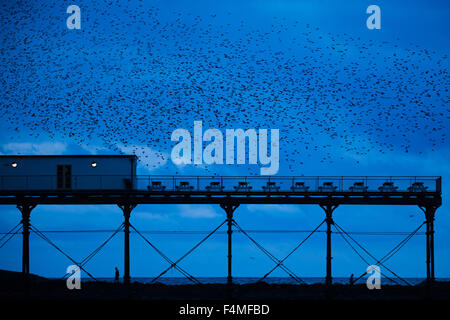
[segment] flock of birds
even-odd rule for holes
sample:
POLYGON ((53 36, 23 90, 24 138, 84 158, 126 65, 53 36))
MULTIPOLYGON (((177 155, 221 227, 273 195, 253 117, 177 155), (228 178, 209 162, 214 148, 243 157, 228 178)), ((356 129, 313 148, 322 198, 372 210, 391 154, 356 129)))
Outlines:
MULTIPOLYGON (((174 143, 170 141, 172 131, 178 128, 193 130, 193 120, 203 120, 203 128, 280 128, 280 158, 291 172, 301 172, 303 163, 320 154, 320 162, 330 163, 350 155, 357 161, 370 153, 402 152, 419 154, 432 151, 447 143, 450 124, 448 56, 416 45, 366 39, 345 34, 331 34, 311 25, 274 18, 258 29, 225 13, 199 16, 178 12, 163 12, 143 1, 122 2, 99 5, 95 0, 82 9, 82 30, 67 30, 61 9, 48 4, 31 5, 25 8, 19 2, 1 1, 0 13, 3 23, 0 64, 2 68, 1 80, 0 118, 7 123, 10 135, 2 140, 30 140, 47 138, 115 153, 136 153, 151 170, 167 171, 171 164, 167 157, 174 143)), ((220 165, 203 168, 211 173, 221 169, 220 165)), ((259 169, 249 167, 249 174, 259 174, 259 169)))

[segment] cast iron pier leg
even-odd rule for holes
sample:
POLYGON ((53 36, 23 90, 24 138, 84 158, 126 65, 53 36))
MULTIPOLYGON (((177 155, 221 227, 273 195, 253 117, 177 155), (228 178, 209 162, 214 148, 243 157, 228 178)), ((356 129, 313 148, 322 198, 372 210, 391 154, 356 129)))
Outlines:
POLYGON ((326 221, 327 229, 326 233, 327 237, 327 241, 326 266, 326 284, 329 288, 330 287, 332 283, 332 265, 331 244, 331 236, 332 234, 331 229, 331 225, 334 224, 332 217, 333 211, 338 207, 336 206, 331 205, 327 205, 325 206, 321 206, 324 211, 325 211, 326 217, 326 221))
POLYGON ((221 208, 225 210, 227 217, 227 224, 228 230, 227 228, 228 242, 228 268, 227 283, 230 288, 232 284, 232 227, 233 215, 234 211, 238 208, 239 204, 227 203, 225 204, 221 204, 221 208))
POLYGON ((427 275, 427 282, 431 282, 435 280, 434 267, 434 223, 435 213, 437 208, 433 206, 428 206, 423 209, 425 213, 426 223, 426 253, 427 275))
POLYGON ((129 231, 130 225, 129 221, 131 213, 131 212, 135 207, 137 205, 125 204, 123 205, 119 205, 123 212, 124 218, 124 274, 123 278, 124 280, 124 284, 128 285, 130 282, 130 261, 129 238, 129 231))
POLYGON ((22 232, 23 236, 22 259, 22 274, 28 276, 30 271, 29 250, 29 246, 30 224, 30 216, 31 212, 35 207, 37 205, 20 204, 16 207, 21 211, 22 217, 22 227, 23 231, 22 232))

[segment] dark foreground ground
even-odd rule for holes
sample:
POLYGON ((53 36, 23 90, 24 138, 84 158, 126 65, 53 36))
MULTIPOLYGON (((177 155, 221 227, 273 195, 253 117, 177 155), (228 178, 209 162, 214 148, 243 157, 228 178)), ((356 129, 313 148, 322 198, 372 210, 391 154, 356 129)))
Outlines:
MULTIPOLYGON (((83 282, 80 290, 68 290, 64 280, 51 280, 33 275, 26 281, 19 272, 0 271, 0 300, 20 300, 24 299, 41 300, 114 300, 122 299, 143 300, 221 300, 230 298, 229 292, 226 285, 220 284, 194 285, 172 285, 132 283, 128 288, 121 284, 102 282, 83 282)), ((280 285, 261 283, 238 285, 234 285, 231 296, 235 300, 323 300, 327 299, 340 300, 450 300, 450 282, 438 282, 431 284, 422 284, 409 287, 405 286, 385 285, 379 290, 368 290, 364 284, 351 287, 347 285, 334 284, 329 291, 324 284, 306 285, 292 285, 286 284, 280 285)))

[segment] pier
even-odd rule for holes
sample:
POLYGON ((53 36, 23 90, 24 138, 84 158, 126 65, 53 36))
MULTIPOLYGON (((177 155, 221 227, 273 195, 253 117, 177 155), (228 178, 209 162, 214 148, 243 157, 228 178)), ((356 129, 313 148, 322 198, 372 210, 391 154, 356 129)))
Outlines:
MULTIPOLYGON (((177 264, 221 227, 226 224, 228 249, 227 262, 227 283, 231 286, 233 282, 232 271, 232 243, 233 227, 245 235, 273 260, 276 266, 263 277, 264 280, 273 270, 279 267, 293 277, 300 279, 294 272, 283 265, 285 259, 279 259, 270 254, 242 229, 234 218, 235 211, 243 204, 261 204, 319 205, 324 211, 324 220, 294 251, 322 225, 326 224, 326 285, 332 285, 332 226, 343 235, 356 242, 333 218, 333 213, 343 205, 368 205, 373 206, 390 205, 415 206, 424 213, 424 223, 411 233, 412 237, 425 223, 426 227, 426 280, 432 282, 435 278, 434 261, 434 220, 437 209, 441 206, 441 177, 419 177, 339 176, 326 177, 322 176, 269 177, 259 176, 187 176, 137 175, 131 180, 125 175, 123 189, 111 189, 107 181, 116 181, 121 177, 106 175, 74 175, 69 188, 58 188, 57 176, 0 176, 0 204, 17 206, 21 214, 21 220, 18 226, 5 235, 14 235, 21 227, 23 240, 22 271, 24 275, 30 274, 29 245, 29 232, 34 232, 57 249, 94 279, 96 278, 87 272, 83 266, 93 255, 88 256, 82 263, 74 261, 68 254, 63 252, 32 224, 32 210, 38 205, 117 205, 123 213, 124 219, 122 224, 112 236, 124 231, 124 282, 129 283, 131 278, 130 269, 130 229, 136 232, 168 262, 169 267, 153 280, 160 278, 172 267, 178 270, 185 276, 197 284, 196 279, 177 264), (225 211, 225 220, 204 239, 176 261, 171 260, 138 231, 130 222, 135 206, 147 204, 216 204, 225 211), (42 181, 46 181, 45 186, 54 185, 54 188, 41 189, 42 181), (13 187, 20 180, 20 190, 13 187)), ((383 259, 375 259, 382 265, 383 259)), ((94 256, 101 249, 95 250, 94 256)))

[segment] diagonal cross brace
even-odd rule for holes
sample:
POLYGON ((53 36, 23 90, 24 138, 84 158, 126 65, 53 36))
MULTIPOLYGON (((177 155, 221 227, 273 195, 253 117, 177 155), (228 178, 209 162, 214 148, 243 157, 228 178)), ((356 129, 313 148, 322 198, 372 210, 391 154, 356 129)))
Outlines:
POLYGON ((162 276, 173 267, 174 267, 191 253, 197 248, 205 241, 211 236, 227 222, 227 220, 225 220, 217 227, 204 238, 199 242, 192 248, 181 257, 177 260, 171 265, 167 268, 151 281, 152 283, 154 282, 162 276))
MULTIPOLYGON (((389 271, 395 276, 403 281, 408 285, 411 285, 407 281, 399 276, 394 272, 386 266, 383 263, 387 261, 389 259, 399 250, 418 232, 425 222, 424 222, 397 245, 386 254, 383 258, 379 259, 376 258, 369 252, 363 247, 344 230, 339 226, 340 225, 335 224, 339 229, 341 231, 345 234, 354 242, 369 256, 377 262, 374 264, 379 264, 385 268, 389 271)), ((364 276, 368 272, 365 272, 355 280, 355 282, 364 276)))
MULTIPOLYGON (((78 264, 76 265, 79 266, 84 267, 103 247, 119 232, 123 229, 123 222, 107 240, 103 242, 100 246, 93 251, 87 256, 78 264)), ((62 278, 64 279, 68 274, 67 272, 62 278)))
MULTIPOLYGON (((341 231, 335 226, 336 230, 338 231, 337 233, 341 235, 341 236, 344 240, 359 257, 368 265, 370 265, 370 264, 357 250, 349 241, 344 235, 345 233, 341 231)), ((397 284, 399 284, 398 282, 385 275, 386 278, 397 284)), ((359 276, 359 278, 353 281, 354 282, 355 282, 361 278, 359 276)))
POLYGON ((200 281, 198 280, 183 269, 179 266, 177 265, 160 250, 154 245, 145 237, 131 224, 130 223, 130 227, 134 230, 135 230, 137 234, 153 248, 158 254, 170 264, 170 268, 174 267, 175 268, 187 278, 193 282, 199 284, 200 284, 200 281))
POLYGON ((260 279, 260 281, 264 279, 269 275, 283 263, 288 258, 302 245, 321 227, 326 220, 323 220, 307 237, 303 240, 286 256, 282 259, 281 259, 279 264, 278 264, 274 267, 260 279))
MULTIPOLYGON (((305 282, 286 266, 277 258, 273 255, 266 249, 255 240, 240 227, 235 220, 233 220, 234 224, 245 236, 249 238, 249 240, 253 242, 256 246, 274 262, 277 264, 277 267, 281 267, 287 274, 297 281, 305 284, 305 282)), ((259 280, 262 281, 265 277, 261 279, 259 280)))
POLYGON ((90 277, 94 280, 97 281, 99 281, 93 276, 78 263, 61 249, 57 246, 48 238, 41 232, 36 228, 30 224, 30 226, 35 233, 61 253, 73 263, 79 267, 82 270, 90 277))

